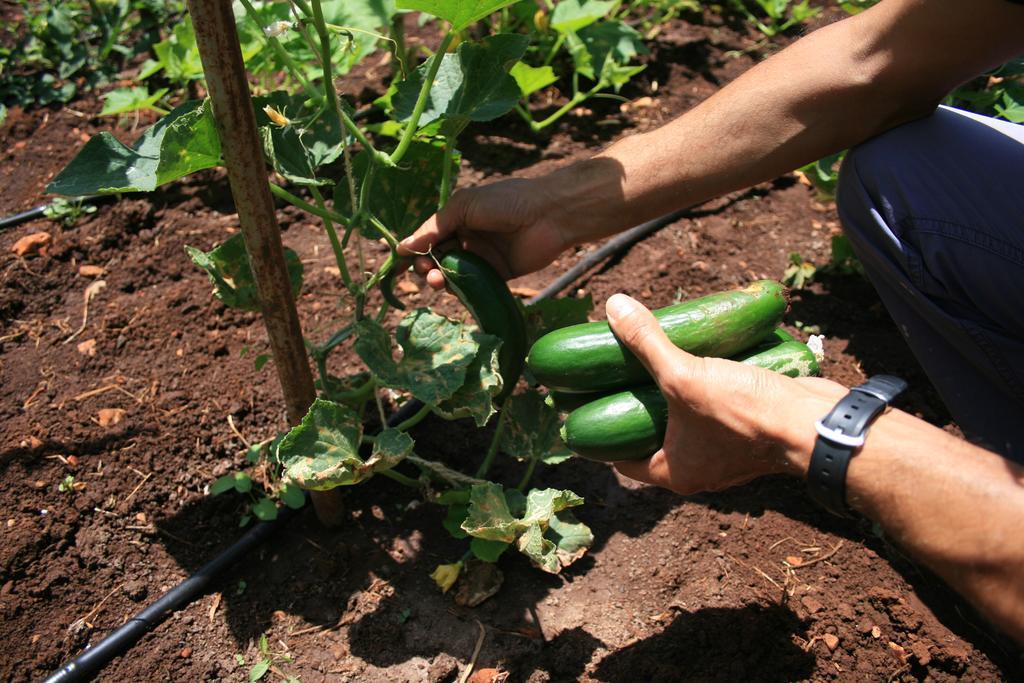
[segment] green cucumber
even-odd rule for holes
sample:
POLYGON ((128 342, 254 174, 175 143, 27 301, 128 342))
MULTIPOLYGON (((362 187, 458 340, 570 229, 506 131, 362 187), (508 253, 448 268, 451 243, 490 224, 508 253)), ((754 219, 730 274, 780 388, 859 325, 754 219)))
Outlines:
MULTIPOLYGON (((662 446, 668 419, 668 408, 666 400, 656 386, 648 385, 609 395, 591 402, 571 412, 562 426, 562 438, 570 450, 585 458, 602 461, 637 460, 650 457, 662 446)), ((817 360, 811 350, 802 342, 788 341, 759 352, 747 355, 741 362, 792 376, 804 376, 817 375, 819 371, 817 360)))
POLYGON ((528 343, 526 325, 517 302, 504 280, 488 262, 474 253, 458 249, 452 249, 443 254, 438 263, 450 291, 455 294, 472 315, 483 332, 494 335, 503 341, 498 353, 500 369, 504 384, 502 392, 494 399, 500 403, 513 391, 523 369, 528 343))
MULTIPOLYGON (((654 314, 673 344, 696 355, 728 357, 757 345, 778 325, 788 306, 786 290, 779 282, 765 280, 756 282, 743 289, 720 293, 656 310, 654 314)), ((567 392, 589 392, 616 389, 649 381, 649 376, 641 363, 614 335, 606 322, 594 322, 560 328, 544 335, 531 347, 526 363, 535 378, 550 389, 567 392)))

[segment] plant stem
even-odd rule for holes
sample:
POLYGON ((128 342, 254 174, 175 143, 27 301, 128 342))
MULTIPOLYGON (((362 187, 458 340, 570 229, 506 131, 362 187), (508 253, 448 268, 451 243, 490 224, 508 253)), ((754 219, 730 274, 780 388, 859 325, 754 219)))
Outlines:
POLYGON ((433 406, 429 404, 424 404, 423 407, 412 416, 406 420, 400 423, 393 428, 399 431, 407 431, 419 423, 429 415, 433 406))
POLYGON ((323 197, 317 186, 312 185, 309 190, 312 193, 318 207, 322 213, 322 217, 325 229, 328 235, 341 277, 346 287, 350 290, 352 289, 352 280, 347 265, 341 244, 339 240, 333 224, 329 217, 329 213, 326 208, 323 197))
POLYGON ((402 474, 392 469, 375 471, 375 473, 391 479, 405 486, 418 489, 422 487, 419 481, 417 480, 402 474))
POLYGON ((378 415, 380 422, 382 426, 387 426, 387 417, 381 397, 379 391, 374 391, 373 395, 376 406, 378 410, 378 415))
POLYGON ((557 52, 564 42, 566 34, 560 32, 558 37, 554 43, 551 49, 548 53, 543 63, 543 66, 549 66, 553 60, 557 52))
POLYGON ((450 196, 452 188, 452 161, 454 157, 456 136, 446 136, 445 141, 443 160, 442 176, 439 195, 438 209, 439 211, 444 208, 450 196))
POLYGON ((538 459, 534 457, 529 459, 527 469, 516 488, 520 491, 524 490, 532 477, 534 473, 538 460, 538 459))
POLYGON ((421 86, 412 114, 407 123, 398 146, 390 155, 391 162, 397 164, 404 156, 409 147, 418 128, 420 117, 425 109, 431 87, 439 69, 441 63, 449 45, 454 37, 454 32, 449 30, 443 39, 437 51, 431 56, 426 76, 421 86))
POLYGON ((307 212, 323 219, 345 225, 349 224, 351 220, 338 213, 325 208, 323 210, 305 201, 282 187, 272 183, 270 185, 272 193, 279 198, 307 212))
POLYGON ((240 0, 248 16, 259 29, 267 45, 269 45, 276 55, 285 65, 292 77, 298 81, 311 97, 319 98, 320 94, 312 84, 305 77, 301 70, 276 37, 268 36, 264 33, 265 28, 254 8, 249 0, 240 0))
POLYGON ((481 479, 485 478, 496 456, 505 427, 507 411, 500 412, 496 428, 484 460, 481 464, 476 473, 476 477, 481 479))

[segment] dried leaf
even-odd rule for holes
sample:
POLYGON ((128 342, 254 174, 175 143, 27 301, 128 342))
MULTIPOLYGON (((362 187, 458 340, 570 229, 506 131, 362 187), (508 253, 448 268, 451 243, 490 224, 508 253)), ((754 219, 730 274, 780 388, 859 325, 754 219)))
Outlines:
POLYGON ((119 408, 105 408, 98 411, 98 421, 101 427, 106 427, 115 425, 121 422, 127 412, 123 409, 119 408))
POLYGON ((50 234, 45 232, 39 232, 27 235, 18 240, 12 247, 11 250, 16 256, 22 257, 39 253, 45 254, 45 250, 51 242, 52 238, 50 234))
POLYGON ((91 357, 96 355, 96 339, 90 339, 82 342, 77 345, 78 352, 91 357))

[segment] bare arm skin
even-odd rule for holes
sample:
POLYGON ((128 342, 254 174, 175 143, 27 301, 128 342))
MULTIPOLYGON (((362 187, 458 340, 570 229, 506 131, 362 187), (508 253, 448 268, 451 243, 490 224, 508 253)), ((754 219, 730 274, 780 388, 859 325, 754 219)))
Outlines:
MULTIPOLYGON (((1024 645, 1024 535, 1020 529, 1024 514, 1024 468, 963 441, 903 411, 890 410, 875 421, 863 448, 852 458, 847 477, 847 502, 854 509, 879 523, 889 536, 969 600, 996 625, 1024 645)), ((729 360, 695 357, 674 347, 646 308, 621 293, 608 299, 607 314, 614 332, 648 368, 669 401, 669 420, 663 449, 647 460, 616 463, 616 467, 627 476, 685 494, 724 489, 773 472, 805 477, 816 437, 814 421, 826 415, 847 390, 839 384, 819 378, 793 379, 729 360)))
MULTIPOLYGON (((870 9, 814 32, 751 69, 700 105, 655 131, 624 138, 596 156, 536 179, 512 179, 455 193, 448 205, 403 243, 406 251, 423 253, 453 237, 492 261, 509 278, 543 268, 569 246, 604 237, 652 218, 782 175, 801 165, 856 144, 894 126, 929 113, 952 87, 1024 51, 1024 7, 1001 0, 886 0, 870 9)), ((427 282, 436 287, 444 286, 440 272, 429 272, 427 282)), ((428 258, 416 265, 425 274, 433 268, 428 258)))

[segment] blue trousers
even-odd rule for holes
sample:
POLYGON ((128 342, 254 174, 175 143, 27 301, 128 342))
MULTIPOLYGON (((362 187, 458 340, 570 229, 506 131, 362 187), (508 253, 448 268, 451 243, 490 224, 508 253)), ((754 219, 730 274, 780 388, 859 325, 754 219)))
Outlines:
POLYGON ((891 130, 851 150, 841 169, 837 199, 842 225, 877 292, 958 424, 972 441, 1014 460, 1024 463, 1024 127, 941 106, 933 115, 891 130))

